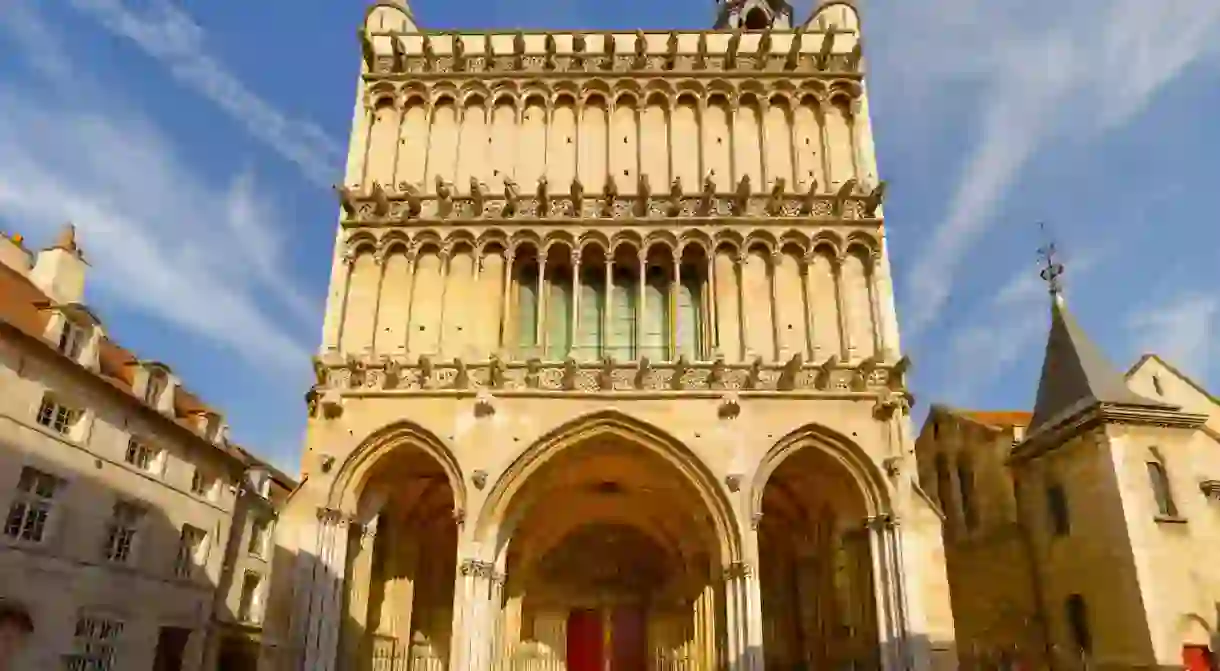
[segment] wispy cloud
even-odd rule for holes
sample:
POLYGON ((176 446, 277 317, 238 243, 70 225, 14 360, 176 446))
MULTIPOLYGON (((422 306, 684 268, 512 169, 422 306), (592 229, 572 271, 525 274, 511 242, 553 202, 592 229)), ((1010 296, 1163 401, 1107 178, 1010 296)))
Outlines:
POLYGON ((908 83, 916 97, 954 77, 982 84, 978 113, 982 121, 945 216, 925 245, 907 277, 905 311, 909 332, 916 336, 937 320, 953 289, 952 279, 960 270, 965 255, 996 221, 995 214, 1030 161, 1062 137, 1093 138, 1125 124, 1153 100, 1158 91, 1212 51, 1220 37, 1220 4, 1212 0, 1176 0, 1167 3, 1142 0, 1083 0, 1067 5, 1047 0, 1010 7, 1015 3, 984 3, 979 0, 932 0, 907 8, 891 6, 903 27, 893 33, 897 43, 881 49, 895 71, 909 73, 908 83))
MULTIPOLYGON (((0 84, 0 156, 0 217, 18 226, 48 230, 70 219, 81 228, 83 245, 95 267, 94 277, 102 290, 137 309, 238 352, 256 366, 276 372, 302 369, 309 353, 298 337, 270 315, 278 305, 304 316, 309 307, 278 264, 277 227, 268 207, 252 204, 252 174, 240 174, 230 183, 212 184, 193 172, 158 128, 77 67, 69 78, 35 77, 51 86, 0 84)), ((0 37, 31 26, 40 31, 41 40, 13 39, 31 64, 70 53, 63 40, 27 6, 18 22, 0 20, 0 37)))
POLYGON ((70 0, 73 6, 97 20, 108 31, 131 40, 144 52, 167 68, 178 81, 211 101, 245 129, 248 134, 297 166, 306 177, 316 185, 326 186, 339 180, 343 150, 342 146, 312 122, 293 118, 250 90, 214 56, 207 49, 205 31, 183 10, 165 0, 152 0, 145 11, 135 11, 121 0, 70 0))
POLYGON ((1205 382, 1215 369, 1216 358, 1220 356, 1217 334, 1220 330, 1220 298, 1213 292, 1186 292, 1155 306, 1137 309, 1128 316, 1127 323, 1135 345, 1140 351, 1160 353, 1200 382, 1205 382))

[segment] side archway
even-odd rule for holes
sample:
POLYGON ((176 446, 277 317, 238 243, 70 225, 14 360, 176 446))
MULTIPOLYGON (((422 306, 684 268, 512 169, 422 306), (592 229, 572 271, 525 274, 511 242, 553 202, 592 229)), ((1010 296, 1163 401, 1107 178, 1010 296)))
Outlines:
POLYGON ((507 541, 504 527, 514 497, 538 470, 569 449, 598 438, 617 439, 648 450, 678 470, 697 493, 706 507, 719 541, 722 564, 727 566, 741 558, 741 534, 735 522, 731 504, 715 478, 697 456, 680 441, 651 424, 614 410, 593 413, 576 418, 547 433, 516 458, 490 489, 474 529, 474 539, 486 546, 490 541, 498 557, 507 541))

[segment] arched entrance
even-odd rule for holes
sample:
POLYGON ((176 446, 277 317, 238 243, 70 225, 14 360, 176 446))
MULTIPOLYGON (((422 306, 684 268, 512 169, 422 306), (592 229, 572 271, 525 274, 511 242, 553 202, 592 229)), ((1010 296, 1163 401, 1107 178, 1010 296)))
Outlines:
POLYGON ((462 509, 461 479, 447 450, 432 435, 405 427, 390 428, 357 452, 361 459, 346 465, 338 486, 349 510, 354 506, 355 517, 363 522, 347 553, 347 614, 339 667, 366 670, 397 669, 444 669, 447 665, 453 639, 453 613, 459 526, 455 511, 462 509))
POLYGON ((603 419, 588 420, 580 430, 563 433, 562 448, 523 456, 535 462, 505 476, 522 478, 491 495, 487 541, 494 547, 504 578, 494 655, 503 668, 524 671, 563 669, 567 671, 690 671, 715 669, 723 637, 723 561, 735 542, 726 538, 727 504, 708 476, 696 481, 675 462, 683 457, 676 445, 663 446, 641 426, 603 419), (720 505, 709 508, 708 497, 720 505))
POLYGON ((814 435, 796 436, 779 446, 780 454, 766 466, 764 484, 755 493, 761 581, 764 649, 767 669, 839 668, 880 669, 883 665, 879 632, 875 539, 866 520, 874 519, 879 503, 873 493, 879 491, 863 474, 871 473, 865 456, 830 448, 814 435))

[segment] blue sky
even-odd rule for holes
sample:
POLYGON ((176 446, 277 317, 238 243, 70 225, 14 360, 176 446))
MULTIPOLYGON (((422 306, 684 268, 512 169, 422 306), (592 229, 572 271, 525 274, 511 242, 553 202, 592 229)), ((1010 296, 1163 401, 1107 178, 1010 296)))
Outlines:
MULTIPOLYGON (((1046 221, 1068 263, 1068 297, 1080 321, 1123 368, 1145 351, 1157 351, 1212 389, 1220 388, 1220 221, 1220 123, 1220 4, 1212 0, 918 0, 869 0, 865 9, 865 40, 880 171, 890 183, 886 213, 905 349, 915 362, 914 386, 923 410, 933 399, 970 407, 1028 408, 1035 390, 1047 320, 1047 296, 1037 277, 1038 221, 1046 221)), ((112 336, 144 357, 165 361, 199 394, 226 413, 239 441, 295 472, 311 356, 318 343, 337 209, 327 185, 340 179, 360 56, 354 36, 364 5, 360 2, 251 3, 154 0, 9 0, 0 16, 0 225, 44 244, 64 220, 74 221, 93 267, 87 294, 112 336)), ((413 0, 413 11, 425 27, 703 28, 713 20, 714 0, 413 0)))

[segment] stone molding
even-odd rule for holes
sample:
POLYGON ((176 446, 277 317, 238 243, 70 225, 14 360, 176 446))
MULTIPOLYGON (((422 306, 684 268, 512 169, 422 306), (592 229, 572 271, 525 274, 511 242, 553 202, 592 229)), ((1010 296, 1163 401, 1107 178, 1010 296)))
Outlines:
POLYGON ((491 34, 483 34, 481 50, 466 45, 471 34, 435 32, 370 31, 363 28, 358 32, 367 78, 447 76, 464 75, 483 78, 489 73, 528 73, 532 76, 586 72, 618 73, 638 75, 643 73, 710 74, 738 73, 749 76, 798 71, 811 76, 860 78, 862 60, 859 45, 849 51, 835 51, 836 36, 857 34, 851 30, 799 31, 749 31, 759 36, 752 48, 742 49, 742 30, 732 31, 724 48, 709 48, 707 37, 725 32, 635 32, 634 36, 612 32, 597 34, 563 32, 545 33, 542 51, 528 49, 524 32, 508 33, 513 36, 511 49, 496 48, 491 34), (392 39, 390 53, 377 53, 372 41, 375 37, 392 39), (666 37, 664 50, 657 50, 647 39, 649 35, 666 37), (681 46, 681 35, 694 35, 694 50, 681 46), (563 36, 570 44, 561 50, 557 36, 563 36), (786 47, 776 43, 775 36, 785 37, 786 47), (443 52, 437 52, 437 42, 445 43, 443 52), (598 51, 589 50, 590 42, 596 43, 598 51))
POLYGON ((1194 430, 1204 426, 1208 416, 1157 407, 1143 407, 1100 403, 1085 408, 1081 411, 1057 421, 1053 424, 1026 436, 1024 441, 1014 446, 1009 461, 1020 462, 1037 457, 1066 443, 1077 436, 1098 427, 1109 425, 1135 425, 1194 430))
POLYGON ((751 363, 727 363, 722 359, 694 363, 684 359, 654 364, 645 358, 632 362, 618 362, 612 359, 595 362, 525 360, 504 360, 494 355, 487 360, 468 362, 459 357, 447 362, 435 362, 425 355, 410 363, 403 357, 339 357, 315 359, 316 393, 348 396, 372 393, 396 393, 493 390, 497 393, 568 392, 577 394, 703 392, 723 400, 725 390, 739 394, 730 401, 736 405, 741 392, 777 393, 803 392, 850 397, 856 394, 867 394, 886 404, 901 406, 909 403, 904 381, 909 362, 908 358, 888 364, 872 358, 853 364, 841 363, 835 355, 820 364, 805 364, 799 355, 784 363, 763 363, 760 357, 751 363))
POLYGON ((883 204, 886 186, 885 181, 869 187, 852 178, 830 192, 814 182, 803 194, 788 189, 784 179, 777 179, 768 192, 754 190, 747 175, 729 192, 723 191, 709 176, 693 192, 677 178, 656 193, 644 174, 639 177, 636 194, 622 194, 612 177, 599 187, 601 193, 589 193, 579 179, 556 189, 544 179, 531 186, 532 194, 522 195, 522 187, 509 179, 500 195, 489 193, 487 185, 475 181, 460 192, 456 185, 444 181, 438 176, 431 192, 423 185, 401 182, 396 185, 373 184, 365 193, 348 186, 335 186, 343 215, 341 223, 344 228, 381 227, 442 221, 452 224, 498 221, 527 221, 530 226, 569 225, 575 220, 592 227, 607 219, 618 225, 628 223, 672 225, 673 218, 721 226, 739 219, 766 222, 777 219, 794 220, 787 223, 880 223, 877 210, 883 204))

